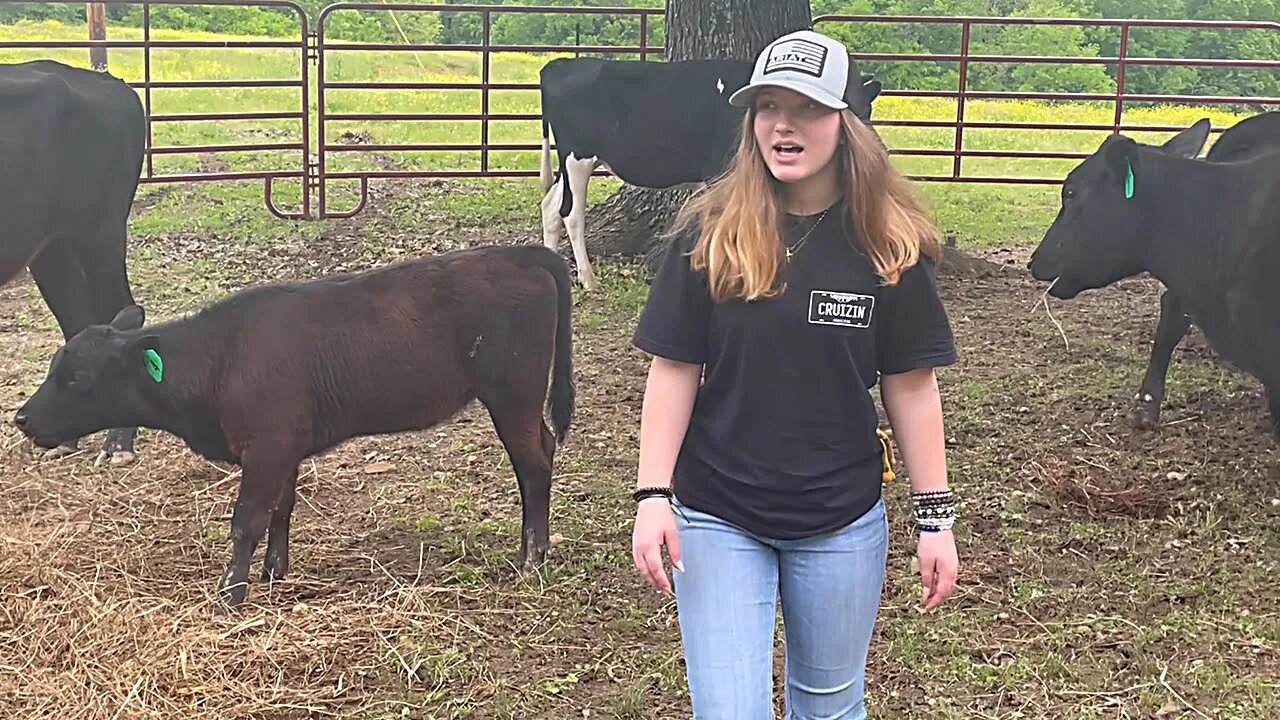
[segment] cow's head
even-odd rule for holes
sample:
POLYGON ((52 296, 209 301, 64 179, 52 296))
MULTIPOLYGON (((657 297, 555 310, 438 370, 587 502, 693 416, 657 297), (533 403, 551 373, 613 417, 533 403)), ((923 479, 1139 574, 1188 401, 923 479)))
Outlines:
POLYGON ((40 447, 51 448, 100 430, 134 424, 127 419, 139 401, 138 388, 141 381, 153 382, 149 377, 147 348, 154 337, 136 332, 143 324, 144 313, 141 307, 133 305, 121 310, 109 325, 89 326, 71 338, 54 354, 45 380, 15 415, 14 424, 40 447))
POLYGON ((1085 290, 1103 287, 1113 282, 1142 272, 1141 242, 1143 235, 1142 197, 1145 173, 1155 171, 1144 166, 1142 159, 1152 153, 1191 158, 1198 156, 1208 136, 1210 125, 1208 119, 1202 119, 1161 146, 1142 145, 1129 138, 1114 134, 1108 137, 1095 152, 1069 173, 1062 187, 1060 210, 1031 258, 1028 266, 1032 276, 1041 281, 1054 281, 1048 293, 1057 298, 1069 300, 1085 290))

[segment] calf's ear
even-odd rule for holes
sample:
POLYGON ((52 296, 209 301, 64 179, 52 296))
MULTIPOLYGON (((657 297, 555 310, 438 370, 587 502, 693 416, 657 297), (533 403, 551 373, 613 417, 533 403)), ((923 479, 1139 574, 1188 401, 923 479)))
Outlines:
POLYGON ((121 309, 112 320, 110 324, 110 328, 120 331, 134 330, 142 327, 145 319, 145 313, 142 307, 136 304, 131 304, 121 309))
POLYGON ((1117 178, 1119 186, 1123 190, 1125 199, 1130 199, 1135 195, 1137 180, 1140 170, 1137 145, 1132 139, 1120 136, 1108 144, 1104 151, 1105 159, 1113 177, 1117 178))
POLYGON ((1180 157, 1193 158, 1198 157, 1209 135, 1211 124, 1209 118, 1202 118, 1186 129, 1176 134, 1161 146, 1162 151, 1167 154, 1180 157))
POLYGON ((124 370, 127 378, 138 374, 151 373, 154 379, 156 366, 163 367, 163 361, 157 351, 158 336, 153 334, 147 334, 131 339, 124 343, 117 359, 124 370))

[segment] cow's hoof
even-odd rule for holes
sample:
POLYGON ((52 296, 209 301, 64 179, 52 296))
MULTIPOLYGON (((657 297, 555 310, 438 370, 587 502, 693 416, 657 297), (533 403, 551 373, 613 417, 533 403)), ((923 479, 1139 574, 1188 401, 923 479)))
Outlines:
POLYGON ((43 458, 49 460, 57 459, 69 456, 79 452, 78 441, 72 441, 48 450, 43 453, 43 458))
POLYGON ((97 459, 95 465, 99 464, 104 460, 108 460, 111 466, 120 466, 132 463, 135 459, 134 450, 135 430, 116 428, 108 431, 97 459))
POLYGON ((131 464, 135 461, 136 457, 132 451, 122 450, 111 451, 101 450, 95 460, 94 466, 101 466, 105 460, 109 466, 118 467, 131 464))
POLYGON ((287 557, 270 554, 265 558, 261 578, 262 583, 283 581, 287 577, 289 561, 287 557))
POLYGON ((1134 427, 1144 430, 1153 430, 1158 426, 1160 414, 1160 402, 1148 395, 1144 395, 1137 398, 1129 414, 1129 418, 1134 427))
POLYGON ((215 607, 215 612, 221 614, 225 614, 233 612, 239 609, 246 599, 248 590, 247 583, 238 583, 230 586, 221 588, 219 592, 220 604, 215 607))
POLYGON ((521 574, 530 575, 538 574, 545 567, 546 553, 546 549, 540 551, 534 550, 530 551, 526 557, 517 559, 517 568, 521 574))

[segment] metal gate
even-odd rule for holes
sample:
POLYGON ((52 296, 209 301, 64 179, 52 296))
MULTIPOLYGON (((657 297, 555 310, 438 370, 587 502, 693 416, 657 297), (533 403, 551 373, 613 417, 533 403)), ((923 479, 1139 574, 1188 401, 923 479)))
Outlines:
MULTIPOLYGON (((325 37, 327 20, 336 12, 388 13, 389 6, 371 3, 341 3, 327 7, 318 17, 316 51, 317 57, 318 214, 323 217, 346 217, 360 211, 367 200, 368 180, 375 178, 454 177, 536 177, 537 171, 493 166, 493 152, 539 150, 538 143, 493 142, 493 122, 538 120, 540 115, 494 112, 491 104, 493 91, 536 90, 537 82, 510 82, 492 79, 493 59, 503 53, 556 52, 633 55, 644 61, 663 57, 661 44, 651 44, 649 30, 664 11, 623 8, 560 8, 525 6, 408 5, 392 7, 392 11, 469 14, 479 17, 481 32, 474 44, 453 45, 409 43, 372 45, 332 42, 325 37), (408 81, 356 82, 331 79, 326 72, 326 59, 337 53, 473 51, 479 54, 480 72, 476 81, 457 83, 408 81), (495 43, 493 27, 504 15, 517 14, 634 16, 638 31, 634 44, 603 46, 526 46, 495 43), (454 89, 479 91, 478 106, 467 112, 332 112, 328 106, 329 90, 380 90, 434 91, 454 89), (329 124, 338 121, 389 122, 479 122, 479 143, 335 143, 330 139, 329 124), (334 167, 334 158, 355 153, 467 152, 479 153, 473 167, 437 168, 354 169, 334 167), (355 209, 337 212, 329 210, 325 185, 336 180, 360 181, 360 195, 355 209)), ((959 48, 951 54, 865 53, 853 52, 860 63, 957 63, 959 71, 957 87, 945 90, 886 88, 882 96, 947 98, 956 101, 955 120, 875 119, 876 126, 952 129, 953 145, 947 149, 889 146, 892 155, 951 158, 950 173, 909 176, 915 181, 1044 185, 1062 183, 1061 177, 1010 177, 967 173, 965 158, 1005 158, 1059 160, 1085 158, 1085 153, 1044 150, 988 150, 965 147, 965 130, 1034 131, 1038 130, 1177 131, 1183 127, 1125 123, 1125 106, 1136 103, 1280 106, 1280 97, 1254 97, 1133 94, 1126 89, 1126 70, 1143 66, 1182 66, 1280 70, 1280 60, 1156 58, 1131 55, 1130 35, 1134 29, 1189 29, 1280 32, 1280 22, 1219 21, 827 15, 814 18, 815 29, 851 23, 950 26, 959 32, 959 48), (1066 26, 1115 29, 1119 34, 1119 53, 1113 57, 1061 57, 1022 55, 989 55, 970 52, 974 27, 997 26, 1066 26), (1036 63, 1115 66, 1115 93, 977 91, 970 88, 971 69, 978 64, 1036 63), (1115 104, 1110 124, 1032 123, 974 120, 967 115, 967 101, 997 99, 1101 101, 1115 104)))
MULTIPOLYGON (((303 7, 293 0, 103 0, 106 5, 142 7, 140 39, 0 40, 0 49, 43 49, 53 53, 97 47, 142 51, 141 65, 128 82, 140 92, 148 118, 146 159, 142 182, 262 181, 269 211, 285 220, 349 217, 364 209, 371 178, 462 178, 535 177, 538 171, 515 168, 502 154, 540 150, 539 134, 506 132, 509 123, 537 123, 539 113, 504 110, 501 101, 508 93, 537 91, 536 64, 529 64, 519 79, 504 78, 496 67, 517 53, 622 55, 643 61, 661 59, 665 50, 652 37, 665 12, 660 8, 451 5, 390 5, 368 1, 327 5, 316 15, 314 31, 303 7), (153 9, 169 6, 271 8, 296 19, 297 37, 200 40, 156 38, 152 26, 153 9), (207 51, 274 50, 297 62, 297 73, 275 78, 166 78, 156 62, 156 54, 178 49, 207 51), (551 18, 611 16, 621 25, 629 44, 528 46, 500 42, 503 19, 519 15, 551 18), (473 77, 463 82, 431 80, 422 64, 401 77, 342 78, 343 59, 387 52, 395 58, 431 52, 452 53, 475 68, 473 77), (228 123, 245 121, 263 123, 260 134, 273 135, 272 123, 297 123, 288 138, 265 142, 219 142, 200 145, 155 145, 152 138, 165 123, 228 123), (238 107, 233 111, 166 112, 156 94, 190 90, 270 90, 290 91, 290 100, 276 107, 238 107), (237 152, 280 158, 280 166, 231 171, 215 166, 164 173, 154 167, 167 158, 237 152), (473 24, 470 43, 414 43, 399 20, 424 15, 473 24), (388 17, 404 43, 362 43, 335 39, 341 16, 388 17), (300 182, 299 208, 287 211, 278 208, 272 192, 279 179, 300 182), (330 184, 354 183, 359 187, 353 207, 332 211, 330 184), (473 101, 454 108, 431 107, 430 93, 469 93, 473 101), (448 142, 422 142, 411 129, 433 125, 451 130, 448 142), (414 94, 395 108, 378 107, 370 92, 414 94), (473 162, 445 166, 427 157, 469 154, 473 162), (398 130, 374 133, 366 128, 398 122, 398 130), (333 136, 354 123, 366 129, 333 136), (361 157, 378 165, 359 167, 361 157), (314 109, 309 83, 315 82, 314 109), (342 96, 360 98, 343 104, 342 96)), ((921 181, 964 183, 1057 184, 1062 178, 986 176, 969 172, 965 158, 1079 159, 1085 154, 1047 150, 989 150, 966 146, 966 131, 1178 131, 1181 127, 1126 123, 1125 107, 1135 103, 1280 107, 1280 97, 1256 97, 1134 94, 1126 89, 1126 71, 1141 66, 1181 66, 1280 70, 1280 60, 1139 57, 1131 54, 1133 30, 1190 29, 1280 32, 1279 22, 827 15, 813 20, 818 30, 854 23, 947 26, 959 33, 956 53, 853 53, 861 64, 954 62, 958 70, 955 89, 886 88, 881 96, 949 98, 955 102, 954 120, 874 119, 878 127, 949 129, 954 134, 949 148, 889 147, 893 155, 951 159, 950 172, 910 176, 921 181), (1119 33, 1118 53, 1114 57, 995 55, 971 52, 974 28, 1003 25, 1111 28, 1119 33), (1115 93, 1026 92, 971 89, 972 68, 984 64, 1041 64, 1115 66, 1115 93), (998 99, 1099 101, 1115 105, 1110 122, 1104 124, 1008 122, 972 119, 968 101, 998 99)), ((48 0, 47 4, 80 5, 74 0, 48 0)))
MULTIPOLYGON (((906 156, 949 157, 953 159, 950 175, 912 176, 915 180, 943 182, 1022 184, 1061 184, 1062 178, 988 177, 964 174, 963 158, 1084 159, 1088 154, 1075 152, 978 150, 964 148, 965 129, 1025 131, 1056 130, 1175 132, 1186 128, 1179 126, 1125 124, 1123 115, 1127 103, 1173 103, 1189 105, 1249 105, 1280 108, 1280 97, 1205 96, 1170 94, 1134 94, 1126 91, 1126 70, 1137 66, 1180 66, 1280 70, 1280 60, 1210 59, 1140 57, 1130 55, 1130 42, 1133 29, 1257 30, 1280 33, 1280 23, 1260 21, 1224 21, 1050 18, 1022 18, 828 15, 814 18, 815 28, 846 23, 949 26, 959 29, 959 50, 954 54, 852 53, 859 62, 955 62, 958 66, 958 84, 955 90, 885 89, 883 96, 948 98, 956 101, 955 121, 875 120, 877 127, 945 128, 954 130, 954 144, 950 150, 891 148, 891 154, 906 156), (984 26, 1047 26, 1115 29, 1119 32, 1118 56, 1109 57, 971 54, 972 29, 984 26), (968 88, 971 67, 980 64, 1007 64, 1012 63, 1116 66, 1116 92, 1110 93, 975 91, 968 88), (1109 124, 1029 123, 969 120, 966 115, 966 101, 972 99, 1101 101, 1114 103, 1113 121, 1109 124)), ((1211 132, 1222 133, 1226 128, 1214 128, 1211 132)))
POLYGON ((538 113, 494 112, 491 103, 494 91, 537 91, 536 78, 519 82, 493 80, 493 58, 509 53, 583 53, 636 56, 643 61, 663 54, 664 48, 648 45, 652 17, 662 18, 664 10, 635 8, 454 5, 394 5, 346 2, 326 6, 316 18, 317 83, 317 169, 318 213, 321 218, 349 217, 360 211, 367 201, 369 179, 440 177, 460 178, 537 176, 537 172, 492 166, 492 153, 539 150, 540 142, 492 142, 493 123, 540 121, 538 113), (326 27, 335 14, 341 12, 450 14, 455 18, 469 18, 479 21, 479 35, 474 44, 411 43, 381 44, 337 42, 326 38, 326 27), (474 82, 430 82, 418 80, 348 81, 332 79, 327 75, 328 59, 340 53, 366 54, 378 52, 445 52, 478 54, 479 73, 474 82), (544 46, 494 43, 493 38, 495 19, 533 14, 548 16, 609 16, 634 20, 638 33, 636 45, 562 45, 544 46), (479 105, 466 112, 333 112, 328 105, 333 91, 478 91, 479 105), (478 142, 426 143, 333 143, 327 133, 332 123, 357 122, 450 123, 478 123, 478 142), (345 170, 329 166, 337 155, 356 153, 477 153, 474 167, 439 169, 409 169, 345 170), (344 211, 329 211, 326 187, 330 180, 359 180, 360 196, 355 208, 344 211))

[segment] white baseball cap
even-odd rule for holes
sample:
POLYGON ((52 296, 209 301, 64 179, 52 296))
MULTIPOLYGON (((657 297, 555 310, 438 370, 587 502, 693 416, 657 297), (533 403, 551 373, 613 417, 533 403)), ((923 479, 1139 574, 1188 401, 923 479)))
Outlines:
POLYGON ((783 36, 770 43, 758 56, 749 83, 731 95, 728 102, 735 107, 747 107, 756 91, 763 87, 779 87, 794 90, 832 109, 845 109, 849 104, 844 100, 850 77, 850 57, 845 45, 822 34, 809 30, 800 30, 783 36))

